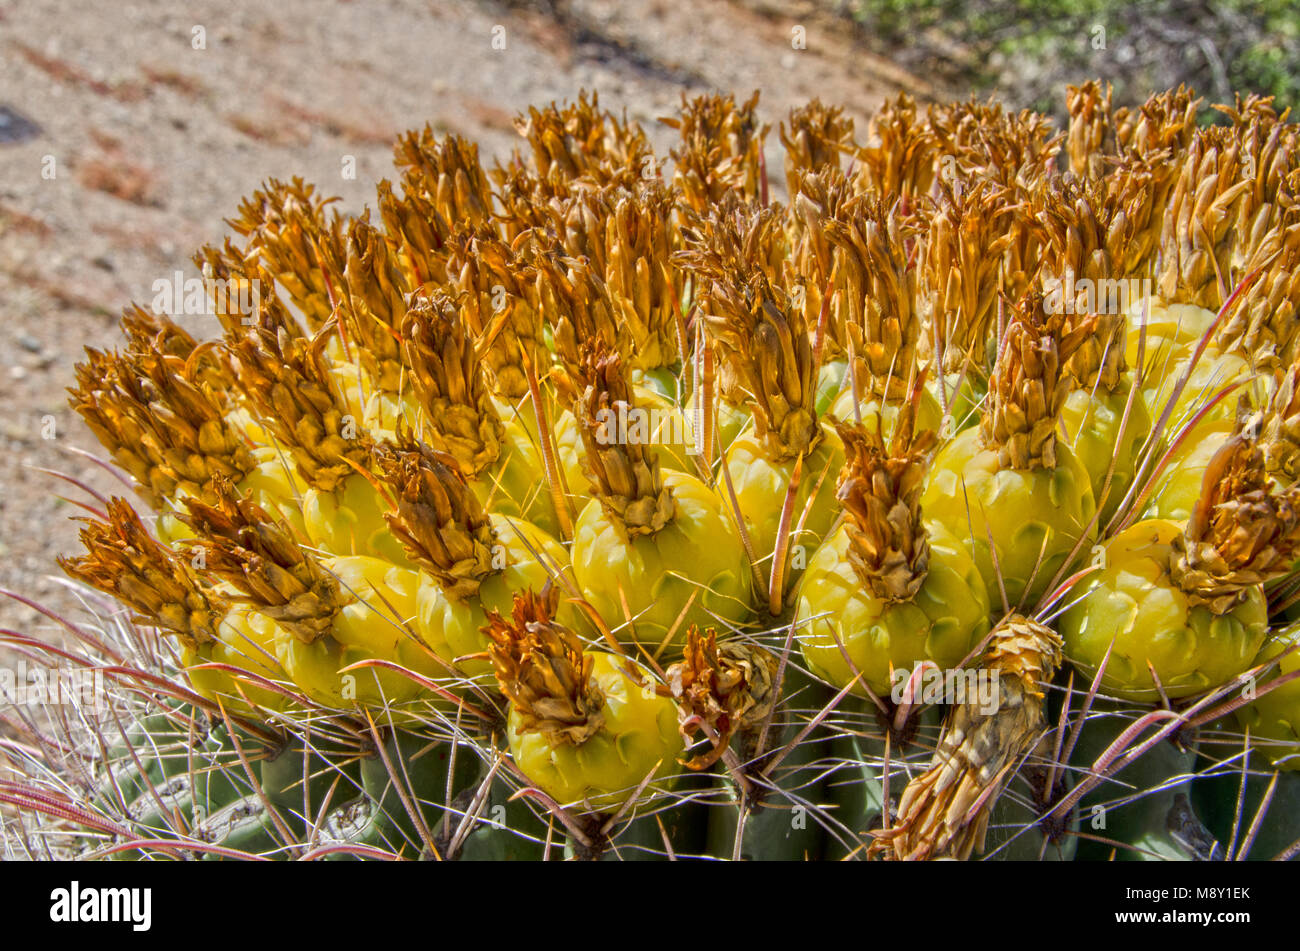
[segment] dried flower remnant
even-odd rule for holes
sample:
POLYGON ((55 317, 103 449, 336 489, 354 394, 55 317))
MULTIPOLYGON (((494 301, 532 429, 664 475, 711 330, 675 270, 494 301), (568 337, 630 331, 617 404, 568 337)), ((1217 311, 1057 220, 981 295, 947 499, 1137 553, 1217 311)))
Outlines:
POLYGON ((630 188, 654 169, 654 157, 644 131, 635 123, 600 110, 597 95, 581 93, 577 102, 563 107, 552 104, 542 111, 532 107, 515 121, 516 129, 527 141, 532 150, 533 166, 543 180, 567 180, 582 179, 599 184, 617 183, 630 188))
POLYGON ((510 620, 495 612, 489 615, 486 631, 491 641, 489 651, 500 688, 520 716, 520 733, 538 732, 551 744, 581 745, 604 726, 604 695, 592 678, 594 658, 586 653, 575 634, 553 620, 556 603, 555 592, 539 595, 530 591, 516 595, 510 620))
POLYGON ((1186 592, 1192 604, 1204 604, 1217 614, 1223 614, 1244 600, 1249 589, 1290 572, 1300 540, 1300 488, 1294 486, 1280 493, 1272 489, 1260 448, 1238 433, 1217 452, 1206 471, 1202 497, 1182 535, 1174 541, 1170 572, 1171 581, 1186 592))
POLYGON ((759 728, 772 711, 777 699, 774 680, 778 666, 778 659, 765 649, 736 640, 718 643, 716 630, 710 629, 703 633, 693 629, 687 632, 684 660, 669 667, 666 673, 667 690, 682 707, 683 730, 693 734, 706 727, 712 748, 682 762, 688 769, 706 770, 722 757, 734 735, 759 728))
POLYGON ((759 123, 756 114, 759 94, 756 90, 749 100, 738 106, 732 96, 701 96, 688 101, 683 93, 683 106, 680 117, 661 119, 664 123, 678 130, 681 144, 670 154, 676 166, 674 182, 685 203, 698 213, 704 213, 730 191, 738 191, 749 203, 758 200, 764 190, 760 182, 760 157, 768 127, 759 123))
POLYGON ((354 598, 342 590, 338 581, 316 557, 302 547, 287 526, 252 503, 235 499, 228 492, 220 494, 216 505, 209 505, 193 499, 187 501, 187 522, 195 532, 208 569, 239 590, 241 599, 276 621, 299 640, 309 644, 329 634, 339 609, 354 598))
POLYGON ((240 206, 238 217, 230 221, 231 226, 248 240, 246 255, 255 256, 287 291, 313 330, 319 329, 331 316, 344 261, 343 224, 337 213, 328 214, 328 206, 338 198, 320 198, 315 187, 298 177, 287 183, 273 179, 240 206))
POLYGON ((227 600, 202 582, 186 558, 169 549, 152 537, 128 502, 114 498, 109 503, 106 522, 85 518, 86 526, 81 532, 81 540, 88 553, 78 558, 61 557, 58 564, 72 577, 113 596, 129 607, 145 623, 154 624, 173 633, 190 647, 216 640, 218 626, 228 606, 227 600))
POLYGON ((455 466, 455 460, 414 442, 395 447, 383 447, 378 455, 377 467, 386 481, 396 488, 396 510, 386 516, 392 530, 418 565, 434 577, 448 597, 462 599, 476 594, 484 578, 496 571, 493 554, 499 543, 487 516, 455 466))
POLYGON ((873 855, 893 860, 964 859, 983 849, 994 800, 1019 762, 1037 746, 1047 726, 1045 686, 1050 683, 1062 659, 1060 638, 1048 627, 1019 615, 1009 615, 996 629, 981 665, 987 676, 997 675, 997 702, 991 712, 974 699, 951 709, 930 768, 909 782, 900 799, 897 822, 877 835, 870 849, 873 855))
POLYGON ((786 151, 786 175, 789 194, 797 194, 800 179, 806 172, 816 172, 839 167, 842 154, 852 154, 855 149, 853 138, 854 123, 852 119, 845 116, 842 108, 824 104, 817 99, 791 110, 789 117, 790 127, 788 131, 784 122, 779 126, 779 137, 786 151))
POLYGON ((574 410, 584 447, 587 469, 594 494, 611 518, 624 526, 629 536, 651 535, 665 527, 674 517, 673 493, 660 476, 660 459, 642 439, 617 440, 610 431, 610 420, 618 418, 620 407, 633 407, 634 401, 619 357, 598 345, 589 345, 582 350, 583 365, 578 378, 567 382, 574 398, 574 410))

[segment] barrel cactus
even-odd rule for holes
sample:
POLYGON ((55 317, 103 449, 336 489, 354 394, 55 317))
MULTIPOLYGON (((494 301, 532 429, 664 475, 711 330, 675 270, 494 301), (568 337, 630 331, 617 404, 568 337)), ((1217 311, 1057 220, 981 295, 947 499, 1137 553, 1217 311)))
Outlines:
POLYGON ((88 350, 69 396, 130 493, 86 499, 81 551, 59 558, 86 604, 86 617, 51 616, 67 636, 6 632, 3 638, 49 678, 89 677, 99 689, 5 719, 0 821, 6 857, 368 859, 1171 859, 1296 856, 1290 785, 1298 757, 1294 605, 1300 596, 1296 384, 1300 370, 1300 132, 1263 97, 1217 107, 1217 125, 1183 88, 1127 110, 1092 83, 1069 90, 1069 128, 994 104, 886 102, 861 139, 842 109, 812 101, 780 122, 785 182, 769 180, 758 99, 684 98, 670 156, 659 161, 644 130, 587 95, 518 117, 526 150, 487 168, 473 142, 427 130, 402 136, 373 210, 345 218, 313 184, 269 180, 238 209, 230 239, 194 255, 208 286, 224 292, 220 335, 199 340, 175 316, 129 307, 116 351, 88 350))

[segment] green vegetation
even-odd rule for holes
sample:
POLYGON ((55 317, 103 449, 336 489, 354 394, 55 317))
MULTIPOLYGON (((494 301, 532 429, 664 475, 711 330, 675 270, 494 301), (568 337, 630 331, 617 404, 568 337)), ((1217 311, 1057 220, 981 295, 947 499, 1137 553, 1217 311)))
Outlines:
POLYGON ((857 22, 865 40, 903 65, 939 76, 950 84, 997 94, 1023 107, 1058 110, 1060 86, 1098 77, 1113 84, 1117 103, 1140 103, 1151 89, 1186 85, 1211 98, 1230 101, 1233 90, 1273 94, 1282 108, 1300 103, 1300 6, 1289 0, 1138 0, 877 0, 823 0, 829 7, 857 22))

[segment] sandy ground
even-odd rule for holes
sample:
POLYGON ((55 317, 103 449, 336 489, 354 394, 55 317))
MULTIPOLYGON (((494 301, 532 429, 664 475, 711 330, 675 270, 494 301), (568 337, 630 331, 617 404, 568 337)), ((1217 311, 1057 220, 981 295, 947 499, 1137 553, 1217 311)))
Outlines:
MULTIPOLYGON (((57 579, 56 553, 76 551, 77 508, 57 496, 86 497, 40 469, 58 470, 103 492, 125 491, 106 472, 75 451, 99 448, 65 401, 82 348, 117 345, 116 317, 129 301, 150 302, 153 282, 180 269, 193 276, 190 254, 204 243, 222 241, 239 199, 268 177, 302 176, 342 198, 341 208, 356 213, 373 201, 375 181, 391 174, 391 140, 398 131, 425 124, 478 138, 488 157, 505 155, 518 144, 511 117, 529 104, 574 97, 581 88, 598 89, 602 105, 626 112, 647 126, 661 155, 668 150, 672 132, 653 121, 673 109, 683 92, 763 90, 762 110, 774 127, 789 108, 815 96, 845 105, 862 122, 884 97, 902 89, 925 95, 928 87, 851 43, 834 24, 815 20, 797 3, 649 0, 523 4, 407 0, 86 4, 48 0, 0 0, 0 194, 0 585, 65 612, 76 603, 57 579), (792 48, 795 26, 804 28, 807 49, 792 48), (355 160, 356 180, 342 177, 348 157, 355 160)), ((51 626, 27 606, 0 597, 0 626, 32 634, 51 626)), ((775 130, 768 141, 769 168, 780 178, 781 148, 775 130)))

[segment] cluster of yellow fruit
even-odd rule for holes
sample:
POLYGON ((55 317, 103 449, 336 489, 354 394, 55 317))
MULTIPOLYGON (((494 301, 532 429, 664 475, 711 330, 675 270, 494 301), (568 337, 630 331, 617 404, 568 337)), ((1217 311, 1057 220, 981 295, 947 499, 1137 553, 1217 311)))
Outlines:
MULTIPOLYGON (((341 218, 312 185, 271 181, 240 208, 234 238, 195 257, 209 285, 257 290, 248 309, 220 313, 224 335, 202 342, 174 320, 136 307, 124 314, 121 352, 89 351, 71 401, 156 515, 151 525, 120 499, 85 528, 86 555, 62 564, 179 639, 194 687, 247 717, 289 717, 305 704, 419 720, 464 707, 508 709, 509 748, 520 771, 559 802, 609 806, 684 762, 705 768, 772 710, 779 665, 762 635, 791 628, 814 676, 885 704, 901 669, 989 664, 1023 675, 1026 696, 1040 698, 1063 655, 1115 696, 1153 704, 1219 687, 1279 651, 1299 533, 1296 300, 1300 299, 1300 171, 1296 130, 1262 98, 1223 108, 1220 125, 1198 125, 1197 102, 1182 89, 1118 110, 1094 83, 1071 91, 1069 132, 1058 136, 1044 117, 971 102, 920 109, 904 96, 879 110, 865 146, 842 111, 813 101, 781 123, 788 201, 769 200, 757 101, 708 96, 682 102, 671 169, 656 160, 644 130, 583 97, 518 119, 531 153, 485 170, 474 145, 454 135, 408 134, 396 146, 401 188, 379 183, 377 217, 341 218), (684 736, 702 729, 713 753, 686 757, 684 736)), ((1256 730, 1294 742, 1294 696, 1278 692, 1248 710, 1256 730)), ((1037 719, 1000 752, 1033 742, 1037 719)))

